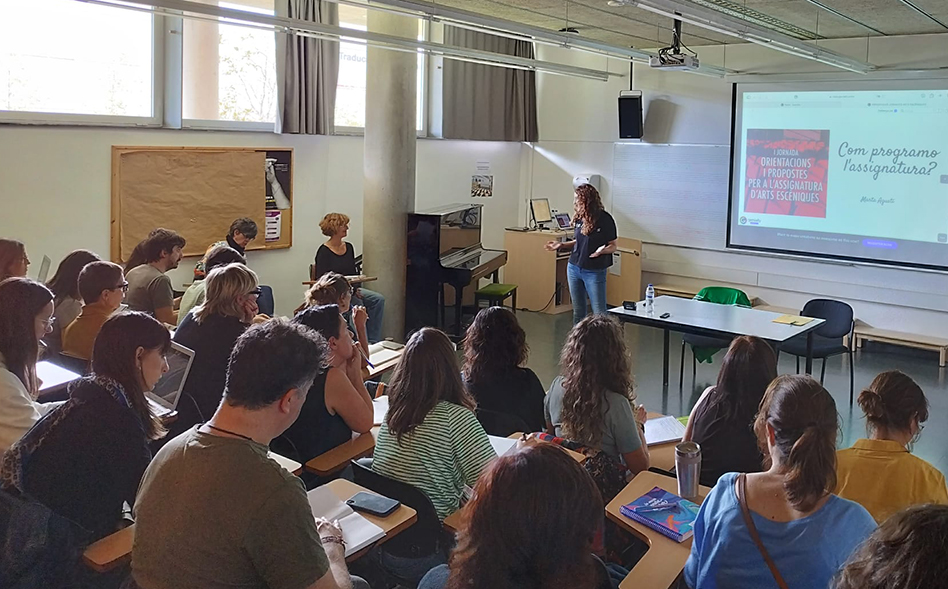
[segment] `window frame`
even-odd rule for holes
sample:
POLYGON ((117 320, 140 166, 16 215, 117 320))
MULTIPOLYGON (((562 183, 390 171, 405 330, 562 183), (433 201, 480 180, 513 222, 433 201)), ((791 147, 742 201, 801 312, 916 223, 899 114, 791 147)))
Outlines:
POLYGON ((163 126, 164 114, 164 102, 165 62, 164 58, 165 44, 165 16, 151 13, 152 21, 152 57, 151 61, 152 95, 151 99, 152 115, 148 117, 136 116, 58 113, 35 111, 22 111, 0 110, 0 124, 80 126, 151 128, 159 128, 163 126))

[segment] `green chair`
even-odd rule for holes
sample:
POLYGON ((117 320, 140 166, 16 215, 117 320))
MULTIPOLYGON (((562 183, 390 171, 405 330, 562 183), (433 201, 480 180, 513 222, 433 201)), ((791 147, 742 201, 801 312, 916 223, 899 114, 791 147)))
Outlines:
MULTIPOLYGON (((731 340, 727 338, 720 338, 688 334, 684 334, 682 340, 680 368, 680 389, 683 385, 684 360, 686 343, 692 346, 693 360, 693 379, 696 374, 696 366, 698 362, 711 362, 712 356, 721 349, 728 347, 731 340)), ((742 290, 726 287, 712 286, 704 288, 695 295, 694 300, 711 302, 717 304, 744 306, 748 308, 752 306, 746 294, 742 290)))
POLYGON ((475 307, 479 308, 481 300, 486 300, 489 306, 502 306, 505 300, 510 296, 512 305, 511 309, 516 314, 517 302, 517 285, 500 283, 492 283, 475 291, 475 307))

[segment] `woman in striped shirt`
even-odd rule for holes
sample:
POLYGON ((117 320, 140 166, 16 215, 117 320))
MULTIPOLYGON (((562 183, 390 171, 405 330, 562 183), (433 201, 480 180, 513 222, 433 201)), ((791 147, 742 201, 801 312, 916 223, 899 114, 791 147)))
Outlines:
MULTIPOLYGON (((389 397, 389 410, 378 434, 372 467, 376 472, 416 487, 430 498, 441 520, 460 508, 465 486, 473 487, 482 472, 496 455, 485 432, 473 413, 474 402, 465 389, 454 349, 446 335, 437 329, 423 328, 411 337, 387 389, 389 397)), ((430 567, 445 561, 445 555, 439 554, 430 559, 414 559, 418 563, 400 563, 384 567, 414 587, 430 567)))

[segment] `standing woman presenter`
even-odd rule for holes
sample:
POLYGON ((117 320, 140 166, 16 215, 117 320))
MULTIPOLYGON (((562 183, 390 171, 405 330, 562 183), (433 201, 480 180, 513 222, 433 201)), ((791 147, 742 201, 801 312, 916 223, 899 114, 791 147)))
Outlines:
POLYGON ((617 229, 613 217, 604 209, 597 189, 590 184, 583 184, 576 188, 574 199, 574 238, 568 242, 550 241, 544 246, 548 251, 571 250, 567 271, 568 284, 573 306, 573 325, 578 323, 587 315, 587 293, 594 314, 604 314, 607 308, 606 297, 606 278, 609 266, 613 264, 612 253, 616 251, 617 229))

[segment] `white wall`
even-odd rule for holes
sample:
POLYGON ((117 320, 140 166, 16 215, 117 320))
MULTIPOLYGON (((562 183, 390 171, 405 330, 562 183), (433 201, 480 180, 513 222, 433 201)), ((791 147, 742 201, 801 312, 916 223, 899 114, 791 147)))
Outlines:
MULTIPOLYGON (((336 210, 352 217, 349 240, 361 251, 362 223, 363 141, 361 137, 306 137, 256 133, 56 127, 0 126, 0 235, 25 242, 35 264, 45 254, 51 257, 55 266, 71 249, 86 248, 108 257, 110 208, 110 150, 112 145, 273 146, 295 148, 294 195, 294 241, 291 249, 249 253, 249 264, 275 292, 278 313, 289 314, 303 300, 301 281, 306 280, 317 246, 325 240, 316 225, 324 214, 336 210)), ((424 140, 418 142, 417 203, 419 207, 470 201, 470 182, 478 161, 490 161, 495 175, 494 198, 484 199, 486 223, 483 240, 487 247, 503 248, 503 228, 516 220, 521 180, 521 144, 424 140)), ((172 276, 176 288, 190 281, 193 259, 185 259, 172 276)))
MULTIPOLYGON (((569 179, 577 173, 593 172, 603 175, 603 198, 611 209, 613 182, 612 159, 618 131, 616 99, 620 90, 631 88, 644 91, 645 142, 684 145, 729 145, 731 89, 729 81, 690 74, 661 72, 636 64, 631 80, 628 63, 540 46, 538 58, 562 60, 592 68, 623 72, 627 75, 602 83, 544 74, 538 75, 541 140, 533 147, 524 164, 531 170, 524 188, 533 197, 549 196, 554 206, 567 208, 571 195, 569 179)), ((650 282, 698 287, 713 283, 735 284, 773 305, 800 308, 810 297, 825 296, 849 301, 859 318, 872 325, 903 331, 944 336, 948 331, 948 275, 914 271, 775 258, 735 252, 711 251, 645 244, 643 284, 650 282)), ((901 69, 948 66, 948 34, 911 37, 859 39, 825 42, 826 47, 865 60, 868 46, 870 59, 879 66, 901 69)), ((751 74, 794 73, 817 74, 836 70, 751 44, 698 49, 703 61, 751 74)))

